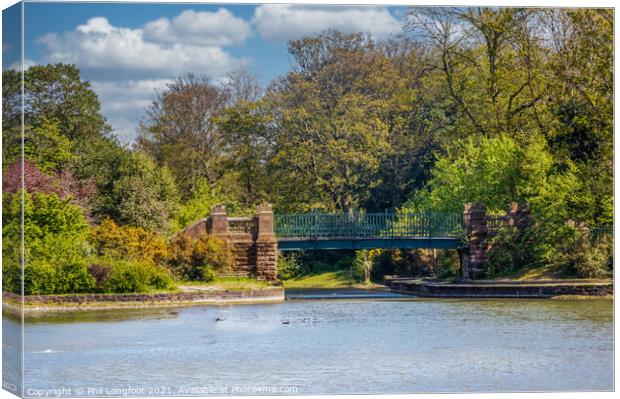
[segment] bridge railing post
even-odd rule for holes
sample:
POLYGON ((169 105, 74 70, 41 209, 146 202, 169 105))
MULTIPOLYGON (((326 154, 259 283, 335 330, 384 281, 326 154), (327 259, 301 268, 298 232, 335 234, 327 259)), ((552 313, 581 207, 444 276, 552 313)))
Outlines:
POLYGON ((210 234, 223 239, 227 241, 229 237, 229 228, 227 214, 226 210, 224 205, 215 205, 212 209, 211 213, 207 220, 207 229, 210 234))
POLYGON ((480 278, 484 276, 484 265, 486 261, 487 241, 487 218, 486 209, 484 205, 480 203, 467 203, 464 208, 463 217, 466 233, 468 237, 468 246, 461 256, 467 256, 467 259, 461 259, 461 269, 463 279, 480 278))
POLYGON ((277 281, 277 256, 278 258, 277 243, 274 228, 274 216, 271 204, 264 204, 257 207, 257 227, 256 250, 256 270, 257 278, 272 281, 277 281))

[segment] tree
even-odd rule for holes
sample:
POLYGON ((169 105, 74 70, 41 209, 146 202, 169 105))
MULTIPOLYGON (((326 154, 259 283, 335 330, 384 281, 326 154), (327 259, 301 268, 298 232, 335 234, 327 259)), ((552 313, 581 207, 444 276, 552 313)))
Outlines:
POLYGON ((147 118, 140 124, 137 147, 148 154, 161 166, 166 166, 172 173, 183 195, 187 196, 201 178, 205 178, 214 185, 223 175, 225 171, 222 165, 222 155, 223 139, 212 120, 225 107, 227 99, 226 91, 211 84, 207 78, 199 79, 190 74, 171 83, 165 91, 158 94, 156 99, 147 110, 147 118))
POLYGON ((225 205, 228 212, 232 214, 236 214, 245 210, 238 203, 237 194, 234 187, 216 185, 214 187, 205 180, 201 180, 192 191, 190 197, 179 206, 174 218, 173 230, 177 230, 183 228, 200 219, 209 216, 214 206, 220 204, 225 205))
POLYGON ((530 203, 533 211, 541 216, 563 221, 572 218, 587 217, 588 206, 590 197, 582 192, 574 165, 555 165, 542 136, 533 136, 528 143, 519 143, 505 134, 493 138, 485 138, 460 140, 448 149, 446 154, 439 156, 426 189, 420 191, 407 207, 457 212, 462 212, 464 204, 468 202, 483 202, 490 212, 503 212, 510 202, 530 203), (576 212, 581 208, 584 213, 576 212))
POLYGON ((178 193, 172 176, 166 167, 160 167, 144 153, 134 152, 120 164, 117 172, 120 177, 113 185, 111 199, 114 212, 113 216, 118 223, 162 232, 168 229, 171 216, 176 212, 178 205, 178 193))
POLYGON ((273 117, 275 154, 270 161, 270 173, 279 183, 270 194, 280 206, 305 210, 316 207, 332 210, 351 211, 368 200, 371 188, 379 184, 377 173, 381 158, 388 148, 388 126, 384 117, 387 102, 398 83, 389 60, 374 50, 374 42, 360 34, 346 35, 336 32, 328 32, 313 38, 304 38, 290 43, 289 50, 297 64, 296 69, 285 76, 270 90, 267 100, 273 117))
POLYGON ((240 99, 235 105, 225 109, 219 117, 213 118, 223 136, 225 158, 223 162, 228 179, 232 181, 234 185, 240 188, 238 196, 246 207, 256 205, 267 198, 267 174, 266 165, 272 149, 270 145, 269 134, 269 125, 271 118, 265 111, 262 102, 248 102, 244 99, 240 99))
MULTIPOLYGON (((24 71, 24 118, 26 124, 37 126, 39 121, 55 119, 59 122, 59 130, 71 140, 76 142, 87 136, 100 135, 111 130, 100 112, 100 104, 96 95, 91 89, 89 83, 81 80, 79 70, 75 65, 65 64, 49 65, 43 66, 32 66, 24 71)), ((3 123, 7 125, 19 125, 21 116, 21 71, 8 70, 3 72, 3 88, 3 95, 5 99, 3 123)))
MULTIPOLYGON (((24 73, 24 150, 26 159, 48 174, 61 176, 70 180, 69 185, 88 187, 94 183, 98 195, 91 195, 88 202, 94 216, 114 215, 115 210, 111 208, 110 199, 113 182, 119 177, 114 173, 123 158, 127 157, 128 153, 113 135, 100 110, 99 100, 89 84, 81 79, 79 70, 73 65, 57 64, 28 68, 24 73)), ((3 167, 8 168, 21 158, 21 73, 11 70, 3 71, 3 167)))
POLYGON ((542 23, 550 38, 549 47, 553 50, 548 68, 553 72, 550 88, 553 101, 549 108, 555 118, 548 133, 549 145, 557 158, 569 158, 578 166, 580 179, 584 184, 584 190, 592 194, 593 200, 591 210, 598 223, 612 223, 613 178, 613 11, 609 9, 576 9, 574 10, 548 10, 544 12, 542 23))
POLYGON ((491 8, 469 7, 465 8, 414 8, 408 14, 406 29, 411 33, 413 38, 432 51, 429 67, 438 72, 434 75, 443 82, 444 90, 450 95, 453 121, 458 127, 457 133, 461 138, 471 134, 495 135, 503 132, 514 136, 540 130, 544 126, 537 114, 545 96, 545 75, 540 67, 545 51, 539 46, 530 28, 532 10, 517 8, 491 8))

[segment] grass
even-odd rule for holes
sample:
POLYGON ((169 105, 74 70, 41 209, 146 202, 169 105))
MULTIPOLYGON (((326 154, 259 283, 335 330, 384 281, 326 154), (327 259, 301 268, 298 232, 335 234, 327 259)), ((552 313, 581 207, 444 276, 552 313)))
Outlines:
POLYGON ((498 277, 493 280, 502 281, 506 280, 517 281, 553 280, 594 280, 607 281, 611 280, 610 278, 592 279, 581 279, 566 272, 565 268, 560 265, 547 265, 541 267, 528 269, 509 275, 498 277))
POLYGON ((291 279, 282 281, 285 289, 326 289, 349 288, 373 288, 378 286, 374 284, 363 284, 356 281, 351 278, 351 274, 349 270, 338 270, 336 271, 329 271, 313 274, 306 275, 291 279))
POLYGON ((183 286, 195 288, 206 289, 235 290, 252 290, 266 288, 271 286, 267 281, 260 281, 246 277, 216 277, 216 278, 208 282, 186 281, 178 282, 177 286, 183 286))

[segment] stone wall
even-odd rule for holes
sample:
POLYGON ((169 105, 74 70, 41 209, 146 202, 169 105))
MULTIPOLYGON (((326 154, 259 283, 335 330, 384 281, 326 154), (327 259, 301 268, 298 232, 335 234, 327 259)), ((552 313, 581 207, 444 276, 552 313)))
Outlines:
POLYGON ((271 204, 265 204, 258 207, 256 217, 228 217, 225 207, 221 204, 214 207, 210 216, 197 222, 178 233, 187 234, 195 238, 205 234, 216 236, 225 242, 233 257, 230 268, 221 273, 225 276, 244 276, 269 281, 277 281, 277 243, 274 231, 273 212, 271 204))
POLYGON ((395 280, 387 282, 392 291, 420 296, 435 297, 480 298, 545 298, 568 295, 597 296, 613 295, 613 282, 606 283, 582 281, 574 282, 550 281, 523 283, 507 283, 486 281, 482 282, 450 283, 439 283, 427 281, 395 280))
MULTIPOLYGON (((197 302, 214 302, 230 300, 231 301, 237 300, 242 301, 248 299, 283 299, 283 289, 279 287, 271 287, 263 289, 233 291, 229 290, 216 290, 188 292, 144 293, 108 294, 42 295, 28 295, 23 297, 24 305, 28 306, 44 304, 45 305, 59 305, 106 302, 139 302, 143 303, 156 302, 184 303, 197 302)), ((23 296, 6 291, 3 295, 3 299, 9 302, 20 304, 23 296)))

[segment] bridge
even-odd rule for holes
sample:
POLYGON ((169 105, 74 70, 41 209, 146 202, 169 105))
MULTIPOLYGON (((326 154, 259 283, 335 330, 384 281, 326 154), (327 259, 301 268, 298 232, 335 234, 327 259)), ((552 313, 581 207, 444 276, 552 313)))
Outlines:
POLYGON ((458 249, 461 261, 461 270, 463 278, 478 278, 483 276, 488 246, 487 238, 492 236, 499 226, 506 224, 517 226, 526 223, 529 218, 529 208, 525 205, 511 204, 506 215, 501 217, 489 216, 483 204, 467 203, 462 213, 455 213, 428 211, 403 213, 364 213, 330 214, 321 213, 291 214, 274 214, 270 204, 258 206, 255 217, 229 217, 224 206, 217 205, 208 217, 200 220, 177 233, 197 237, 207 234, 220 238, 230 250, 233 261, 230 270, 225 270, 224 274, 249 276, 270 281, 277 281, 277 260, 279 251, 350 249, 458 249))
POLYGON ((274 228, 278 250, 283 251, 301 250, 368 249, 416 249, 420 248, 441 249, 455 249, 462 245, 463 227, 463 213, 453 213, 423 211, 404 213, 368 213, 334 214, 313 213, 297 214, 274 214, 274 228))

